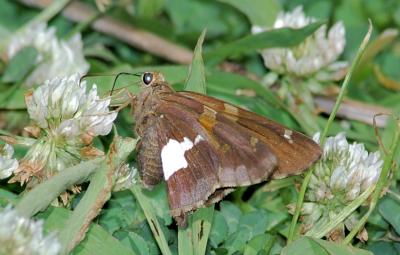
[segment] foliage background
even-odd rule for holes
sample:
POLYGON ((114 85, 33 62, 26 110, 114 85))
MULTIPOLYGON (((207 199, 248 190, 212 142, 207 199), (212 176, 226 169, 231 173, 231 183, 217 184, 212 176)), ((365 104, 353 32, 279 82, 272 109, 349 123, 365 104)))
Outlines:
MULTIPOLYGON (((212 62, 226 45, 249 34, 252 22, 272 24, 279 10, 290 10, 299 5, 303 5, 306 14, 325 21, 329 24, 342 20, 346 29, 346 46, 342 59, 351 62, 368 28, 368 17, 372 20, 374 30, 370 45, 365 54, 370 56, 362 61, 355 72, 346 97, 373 105, 385 107, 396 114, 400 109, 400 42, 397 35, 387 43, 377 40, 390 27, 397 33, 400 23, 400 2, 395 0, 382 1, 366 0, 333 0, 311 1, 306 0, 280 1, 250 1, 245 6, 241 1, 229 0, 214 1, 208 0, 119 0, 106 14, 128 25, 151 32, 187 49, 194 49, 199 36, 206 27, 207 31, 203 46, 207 94, 247 108, 292 128, 305 131, 287 110, 276 103, 276 95, 262 86, 260 80, 253 80, 239 73, 229 72, 212 62), (256 92, 256 97, 236 96, 237 89, 248 89, 256 92), (380 80, 374 68, 379 68, 381 75, 380 80)), ((301 177, 275 182, 239 189, 216 206, 216 210, 211 212, 205 210, 193 218, 193 229, 197 219, 213 218, 208 243, 194 241, 195 249, 205 249, 208 254, 303 254, 350 254, 346 247, 304 237, 284 250, 291 218, 286 206, 296 201, 297 193, 294 183, 300 181, 301 177)), ((129 190, 114 193, 92 225, 85 240, 74 249, 74 254, 130 254, 159 254, 160 250, 143 213, 148 207, 158 221, 169 250, 173 254, 190 248, 182 246, 177 240, 188 233, 178 232, 169 214, 165 191, 165 184, 161 184, 151 191, 136 189, 136 197, 129 190), (144 205, 137 202, 142 195, 144 205)), ((127 44, 113 37, 85 27, 82 32, 86 57, 90 64, 90 74, 116 74, 120 72, 136 72, 146 70, 157 70, 163 72, 170 83, 177 89, 183 89, 188 73, 188 65, 167 60, 127 44)), ((364 243, 354 240, 353 245, 376 254, 400 254, 400 219, 398 215, 400 208, 397 167, 395 165, 388 193, 382 197, 376 209, 369 218, 366 227, 370 238, 364 243)), ((15 31, 38 14, 38 10, 15 1, 5 0, 0 2, 0 39, 15 31)), ((0 120, 0 127, 19 135, 28 120, 22 95, 25 91, 21 89, 14 92, 5 104, 6 98, 2 97, 2 116, 0 120)), ((380 149, 374 131, 370 125, 355 121, 337 119, 328 133, 333 136, 345 128, 348 138, 365 144, 370 152, 380 149)), ((239 71, 245 70, 259 78, 269 73, 255 49, 245 54, 237 48, 223 58, 240 64, 239 71)), ((68 209, 50 208, 37 216, 45 220, 46 229, 53 230, 61 227, 69 214, 68 209)), ((119 116, 117 122, 118 133, 122 136, 134 136, 132 127, 134 122, 127 108, 119 116)), ((48 24, 57 27, 57 33, 60 38, 66 37, 77 25, 58 14, 48 24)), ((1 182, 0 201, 3 205, 17 199, 22 187, 1 182)), ((99 76, 87 78, 91 82, 96 83, 104 96, 109 91, 114 77, 99 76)), ((388 146, 397 124, 389 121, 387 127, 380 130, 384 144, 388 146)), ((116 86, 123 87, 138 82, 131 77, 121 77, 116 86)), ((99 140, 97 144, 105 149, 111 140, 111 136, 99 140)), ((321 130, 326 123, 326 115, 319 115, 317 123, 321 130)), ((0 84, 3 95, 11 85, 5 82, 0 84)), ((74 198, 71 210, 77 204, 85 191, 74 198)), ((25 154, 23 148, 17 148, 17 156, 25 154)), ((95 8, 93 1, 82 1, 95 8)), ((131 85, 130 90, 134 91, 138 88, 131 85)), ((3 73, 7 66, 2 64, 3 73)))

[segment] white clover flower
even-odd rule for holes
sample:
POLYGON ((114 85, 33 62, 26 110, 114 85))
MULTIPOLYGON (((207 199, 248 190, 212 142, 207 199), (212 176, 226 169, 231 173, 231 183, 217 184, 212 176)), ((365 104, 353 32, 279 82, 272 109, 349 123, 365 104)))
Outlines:
POLYGON ((41 86, 36 89, 33 93, 26 96, 27 109, 31 119, 41 128, 47 132, 49 136, 68 138, 76 138, 81 135, 88 135, 93 136, 106 135, 112 130, 112 124, 118 113, 109 111, 110 97, 100 99, 97 93, 97 88, 95 84, 87 94, 86 87, 86 81, 80 82, 79 76, 76 74, 62 79, 55 78, 47 81, 41 86))
POLYGON ((36 221, 19 216, 18 213, 9 206, 7 206, 4 210, 0 212, 0 254, 15 255, 24 255, 28 254, 35 255, 54 255, 59 254, 61 247, 55 235, 53 233, 46 236, 43 233, 43 221, 36 221))
POLYGON ((9 177, 18 167, 19 165, 17 160, 13 158, 14 151, 12 146, 6 143, 4 146, 0 147, 0 179, 4 179, 9 177))
POLYGON ((91 145, 94 136, 107 135, 112 129, 113 122, 117 116, 117 112, 113 112, 109 110, 111 97, 101 98, 98 97, 96 84, 88 91, 86 89, 86 81, 81 82, 77 74, 62 79, 55 78, 47 81, 33 92, 29 92, 25 97, 28 112, 30 117, 36 125, 41 131, 36 141, 24 157, 20 161, 20 165, 14 176, 10 181, 23 183, 29 182, 33 176, 40 182, 54 175, 54 173, 76 164, 83 159, 94 158, 104 153, 91 145))
POLYGON ((86 74, 89 68, 89 64, 85 61, 82 50, 83 46, 80 34, 76 35, 67 41, 58 39, 56 36, 56 31, 54 27, 47 28, 46 23, 35 23, 18 33, 13 37, 12 37, 7 50, 7 56, 9 60, 19 52, 22 48, 30 46, 36 48, 38 55, 36 61, 36 67, 28 77, 25 82, 26 86, 31 86, 35 84, 40 84, 55 77, 60 77, 69 76, 75 73, 86 74))
MULTIPOLYGON (((328 200, 333 198, 335 194, 344 192, 343 202, 352 201, 370 186, 375 184, 379 178, 383 163, 380 157, 379 152, 369 153, 365 150, 364 145, 355 143, 349 145, 343 132, 333 137, 329 137, 324 145, 322 158, 315 166, 315 171, 310 183, 310 188, 309 192, 312 198, 310 201, 328 200)), ((319 138, 319 133, 312 138, 318 142, 319 138)))
MULTIPOLYGON (((341 212, 341 210, 364 192, 369 187, 375 185, 379 178, 383 164, 379 152, 368 153, 365 149, 363 144, 356 143, 350 144, 346 141, 345 133, 342 132, 334 137, 328 137, 324 145, 322 157, 314 166, 314 170, 310 180, 309 187, 306 193, 305 202, 302 213, 304 217, 303 222, 306 230, 310 228, 318 222, 328 222, 341 212)), ((349 217, 344 223, 348 229, 355 224, 349 224, 354 221, 354 217, 355 211, 349 217)), ((318 133, 312 138, 318 143, 320 139, 320 134, 318 133)))
MULTIPOLYGON (((308 76, 315 73, 323 68, 334 69, 343 68, 343 63, 339 64, 334 62, 344 50, 345 42, 345 29, 342 22, 338 22, 327 32, 327 26, 323 25, 312 35, 303 42, 297 46, 292 48, 277 48, 261 50, 261 54, 263 58, 265 66, 278 73, 286 73, 298 76, 308 76)), ((252 26, 252 33, 259 33, 271 29, 275 29, 287 27, 292 28, 301 28, 310 24, 316 21, 313 17, 306 17, 300 5, 291 12, 285 13, 283 12, 279 13, 273 27, 266 27, 252 26)), ((321 78, 326 79, 326 75, 320 74, 321 78)))

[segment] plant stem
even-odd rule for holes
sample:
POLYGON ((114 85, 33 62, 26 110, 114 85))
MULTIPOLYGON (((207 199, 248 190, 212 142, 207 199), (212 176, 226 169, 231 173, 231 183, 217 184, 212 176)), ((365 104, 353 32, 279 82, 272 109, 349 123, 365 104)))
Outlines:
MULTIPOLYGON (((320 145, 323 147, 328 132, 335 118, 337 112, 343 99, 351 78, 358 63, 359 62, 372 33, 372 25, 369 19, 369 26, 368 31, 363 40, 360 46, 348 72, 342 84, 342 86, 334 107, 326 125, 320 138, 320 145)), ((301 210, 304 199, 305 193, 312 175, 313 173, 313 168, 310 168, 305 177, 300 190, 297 200, 296 204, 296 208, 292 219, 289 231, 288 240, 288 244, 293 240, 298 219, 300 215, 301 210)))
POLYGON ((376 206, 379 198, 383 189, 387 184, 390 169, 391 169, 394 156, 396 153, 399 145, 400 139, 400 120, 398 123, 398 128, 395 133, 389 152, 385 156, 384 164, 378 181, 374 192, 371 197, 370 207, 365 215, 361 219, 357 224, 346 237, 343 242, 344 244, 348 244, 361 229, 363 227, 369 216, 372 213, 376 206))
POLYGON ((99 214, 103 206, 111 196, 111 192, 114 186, 118 171, 125 163, 127 158, 134 149, 136 145, 136 140, 132 138, 122 138, 116 135, 110 147, 107 157, 103 158, 101 163, 95 172, 91 177, 89 186, 81 200, 68 219, 63 229, 59 233, 58 237, 62 248, 61 250, 61 254, 68 254, 83 240, 92 220, 99 214))
POLYGON ((90 27, 92 23, 101 17, 105 15, 113 8, 112 3, 104 12, 100 12, 100 11, 97 12, 86 20, 77 24, 65 37, 65 40, 67 40, 73 37, 75 34, 80 33, 90 27))
POLYGON ((98 158, 92 160, 81 163, 72 167, 68 168, 61 172, 57 175, 50 179, 38 185, 24 196, 22 198, 17 205, 16 209, 22 216, 31 217, 38 212, 43 210, 63 192, 68 188, 75 184, 77 184, 86 181, 89 177, 97 168, 100 164, 103 158, 98 158))
POLYGON ((323 237, 331 231, 339 224, 345 220, 348 216, 352 214, 354 210, 355 210, 369 197, 374 190, 375 186, 370 186, 358 197, 354 200, 342 210, 340 212, 335 218, 331 220, 327 223, 321 224, 317 224, 309 231, 304 235, 312 237, 317 238, 321 238, 323 237))
POLYGON ((342 84, 342 86, 331 114, 330 115, 327 123, 324 129, 320 138, 320 142, 321 146, 323 146, 330 128, 335 118, 337 112, 342 102, 353 73, 354 73, 355 69, 357 66, 370 39, 370 38, 372 31, 372 25, 370 19, 369 21, 369 26, 368 31, 363 40, 359 48, 348 73, 347 74, 342 84))
MULTIPOLYGON (((55 0, 51 5, 46 8, 38 15, 27 24, 30 24, 38 22, 46 22, 46 23, 61 11, 71 0, 55 0)), ((23 26, 26 27, 26 26, 27 25, 23 26)))

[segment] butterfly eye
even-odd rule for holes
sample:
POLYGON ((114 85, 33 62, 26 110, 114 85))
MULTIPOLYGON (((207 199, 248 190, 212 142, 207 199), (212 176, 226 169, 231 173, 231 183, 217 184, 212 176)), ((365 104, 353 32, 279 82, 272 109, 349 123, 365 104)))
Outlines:
POLYGON ((149 85, 153 80, 153 74, 151 73, 144 73, 143 77, 142 80, 143 78, 143 82, 145 85, 149 85))

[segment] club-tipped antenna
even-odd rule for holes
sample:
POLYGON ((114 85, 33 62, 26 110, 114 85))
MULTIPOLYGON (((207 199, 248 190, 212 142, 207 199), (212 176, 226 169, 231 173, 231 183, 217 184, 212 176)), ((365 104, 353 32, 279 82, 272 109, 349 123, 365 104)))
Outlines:
POLYGON ((121 75, 129 75, 138 77, 142 76, 144 72, 133 73, 125 72, 121 72, 117 74, 86 74, 80 77, 79 82, 79 86, 85 78, 91 77, 108 76, 115 76, 115 78, 113 82, 112 88, 110 92, 110 96, 111 96, 115 88, 116 83, 118 79, 121 75))

